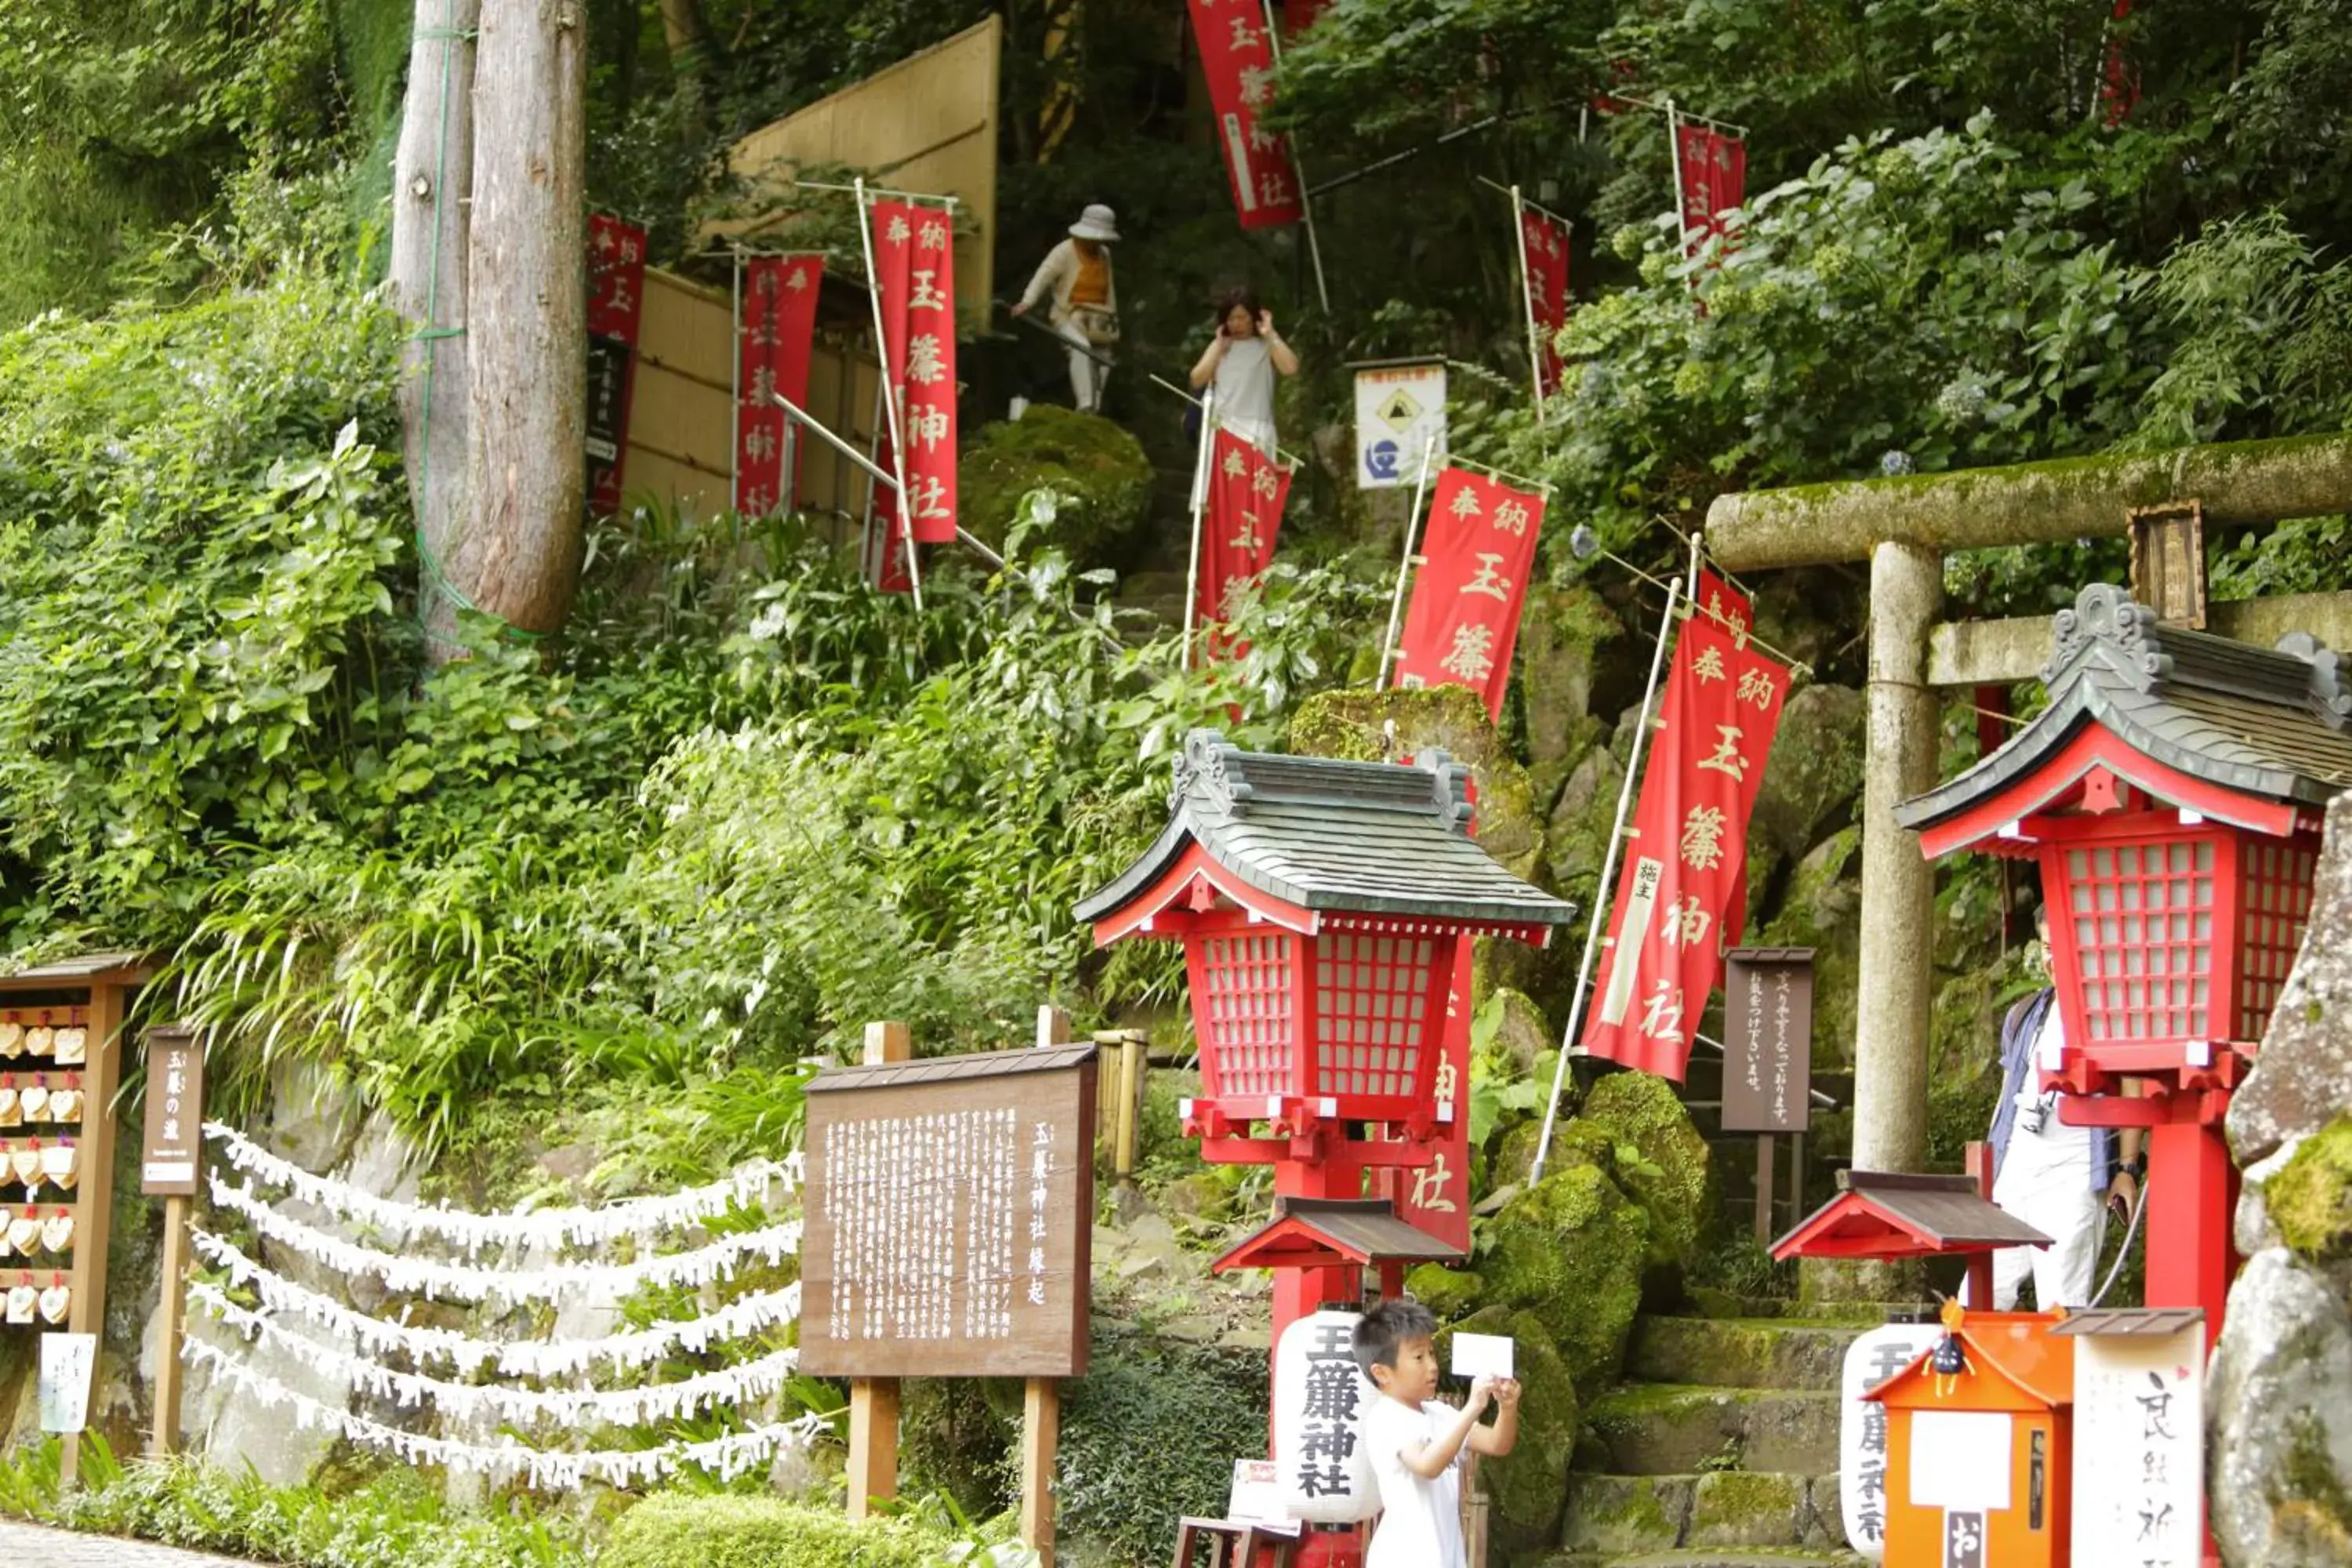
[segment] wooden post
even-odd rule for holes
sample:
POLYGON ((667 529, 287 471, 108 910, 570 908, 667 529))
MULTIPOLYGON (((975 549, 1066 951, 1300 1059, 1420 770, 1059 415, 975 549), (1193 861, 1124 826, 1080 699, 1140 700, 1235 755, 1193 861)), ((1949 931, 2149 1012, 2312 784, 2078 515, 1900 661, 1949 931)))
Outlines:
MULTIPOLYGON (((107 1258, 110 1235, 114 1165, 115 1096, 120 1081, 124 998, 121 984, 95 979, 89 986, 83 1120, 80 1128, 79 1186, 70 1270, 69 1331, 100 1335, 103 1334, 107 1258)), ((63 1484, 72 1486, 78 1478, 80 1436, 69 1433, 61 1439, 59 1477, 63 1484)), ((99 1368, 92 1366, 93 1384, 100 1378, 99 1368)))
POLYGON ((1147 1045, 1141 1037, 1130 1034, 1121 1044, 1118 1073, 1118 1091, 1115 1156, 1115 1173, 1122 1180, 1133 1175, 1139 1153, 1139 1126, 1147 1045))
POLYGON ((1040 1047, 1058 1046, 1070 1043, 1068 1016, 1062 1009, 1050 1005, 1041 1005, 1038 1010, 1035 1045, 1040 1047))
MULTIPOLYGON (((850 1423, 847 1510, 853 1520, 868 1517, 874 1501, 895 1498, 898 1491, 898 1453, 901 1388, 898 1378, 854 1378, 850 1384, 850 1423)), ((904 1022, 870 1022, 866 1028, 863 1061, 867 1067, 908 1060, 911 1054, 909 1031, 904 1022)))
POLYGON ((160 1286, 161 1321, 153 1395, 153 1420, 149 1450, 152 1457, 163 1459, 177 1451, 181 1436, 180 1402, 184 1381, 181 1354, 184 1311, 184 1283, 188 1257, 186 1197, 175 1194, 166 1197, 160 1286))
POLYGON ((1059 1422, 1059 1389, 1057 1379, 1039 1377, 1026 1380, 1022 1454, 1022 1479, 1020 1507, 1022 1542, 1037 1553, 1041 1568, 1054 1568, 1055 1515, 1054 1480, 1059 1422))
POLYGON ((1775 1192, 1774 1149, 1774 1135, 1769 1132, 1758 1134, 1756 1192, 1754 1216, 1755 1236, 1759 1243, 1769 1243, 1772 1237, 1772 1215, 1775 1192))
MULTIPOLYGON (((1966 1297, 1969 1305, 1979 1311, 1994 1310, 1993 1273, 1990 1251, 1971 1254, 1967 1266, 1966 1297)), ((1964 1169, 1977 1182, 1980 1194, 1988 1203, 1992 1199, 1994 1174, 1991 1145, 1986 1142, 1971 1142, 1964 1147, 1964 1169)))

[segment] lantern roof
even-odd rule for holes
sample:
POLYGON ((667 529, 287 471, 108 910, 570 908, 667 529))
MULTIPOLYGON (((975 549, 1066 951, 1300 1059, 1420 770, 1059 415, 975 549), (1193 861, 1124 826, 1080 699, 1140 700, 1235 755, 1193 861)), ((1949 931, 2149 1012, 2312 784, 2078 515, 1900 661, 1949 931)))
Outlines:
POLYGON ((1839 1193, 1770 1247, 1771 1257, 1782 1261, 1793 1257, 1888 1259, 1977 1253, 2019 1245, 2049 1246, 2052 1238, 1990 1203, 1971 1176, 1843 1170, 1838 1173, 1839 1193))
POLYGON ((1397 1215, 1392 1199, 1321 1199, 1277 1196, 1274 1220, 1211 1264, 1212 1272, 1264 1268, 1297 1268, 1433 1261, 1456 1264, 1467 1260, 1467 1252, 1420 1229, 1397 1215))
POLYGON ((2352 784, 2352 684, 2335 653, 2298 632, 2271 650, 2163 623, 2116 585, 2093 584, 2056 616, 2053 654, 2042 673, 2049 705, 1998 750, 1953 779, 1897 806, 1902 826, 1949 842, 1927 846, 1935 854, 1990 837, 1990 832, 1935 833, 1961 817, 2013 820, 2059 805, 2093 768, 2102 765, 2164 801, 2259 831, 2283 833, 2299 807, 2319 807, 2352 784), (2084 743, 2093 731, 2108 739, 2084 743))
POLYGON ((1470 836, 1469 769, 1433 751, 1412 763, 1367 763, 1245 752, 1214 730, 1192 731, 1176 764, 1169 823, 1160 837, 1118 878, 1077 904, 1077 918, 1097 922, 1152 896, 1196 847, 1236 883, 1245 903, 1249 890, 1307 914, 1349 913, 1522 927, 1553 927, 1574 920, 1576 908, 1536 888, 1497 863, 1470 836))

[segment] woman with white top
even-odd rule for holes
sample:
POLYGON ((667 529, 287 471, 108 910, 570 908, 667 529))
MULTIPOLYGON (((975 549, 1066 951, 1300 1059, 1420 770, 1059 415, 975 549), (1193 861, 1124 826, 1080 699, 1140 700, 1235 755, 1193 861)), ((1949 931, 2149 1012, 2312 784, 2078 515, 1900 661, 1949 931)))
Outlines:
POLYGON ((1220 306, 1218 332, 1190 374, 1194 388, 1215 384, 1214 409, 1219 425, 1273 458, 1276 450, 1275 396, 1276 376, 1296 374, 1300 367, 1297 355, 1275 331, 1271 312, 1262 308, 1254 291, 1244 288, 1230 292, 1220 306))

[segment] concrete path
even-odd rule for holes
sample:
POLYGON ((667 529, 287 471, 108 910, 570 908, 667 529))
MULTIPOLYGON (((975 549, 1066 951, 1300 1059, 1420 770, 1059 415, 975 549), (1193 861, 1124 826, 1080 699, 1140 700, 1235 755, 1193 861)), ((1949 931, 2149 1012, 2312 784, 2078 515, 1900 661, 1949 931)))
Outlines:
POLYGON ((76 1533, 10 1521, 0 1523, 0 1563, 38 1564, 45 1568, 250 1568, 246 1562, 105 1536, 76 1533))

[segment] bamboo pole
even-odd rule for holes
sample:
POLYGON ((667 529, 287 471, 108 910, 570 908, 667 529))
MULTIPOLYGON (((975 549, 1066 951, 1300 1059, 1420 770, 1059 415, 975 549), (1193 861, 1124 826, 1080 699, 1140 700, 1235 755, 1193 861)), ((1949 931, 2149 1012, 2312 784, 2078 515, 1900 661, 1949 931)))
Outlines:
POLYGON ((1388 675, 1401 629, 1408 579, 1415 559, 1414 551, 1435 442, 1434 434, 1426 438, 1402 559, 1376 680, 1375 690, 1387 689, 1388 675))
POLYGON ((887 338, 885 329, 866 187, 861 175, 854 184, 861 240, 873 316, 887 428, 890 434, 894 472, 898 475, 893 504, 906 521, 905 551, 915 607, 919 615, 923 609, 919 563, 912 529, 913 513, 905 481, 904 440, 896 399, 891 388, 887 338))
POLYGON ((1522 290, 1530 358, 1531 386, 1538 424, 1542 425, 1545 410, 1542 370, 1543 359, 1539 340, 1531 271, 1529 267, 1525 222, 1526 207, 1520 187, 1515 184, 1508 188, 1512 205, 1514 230, 1522 283, 1522 290))

